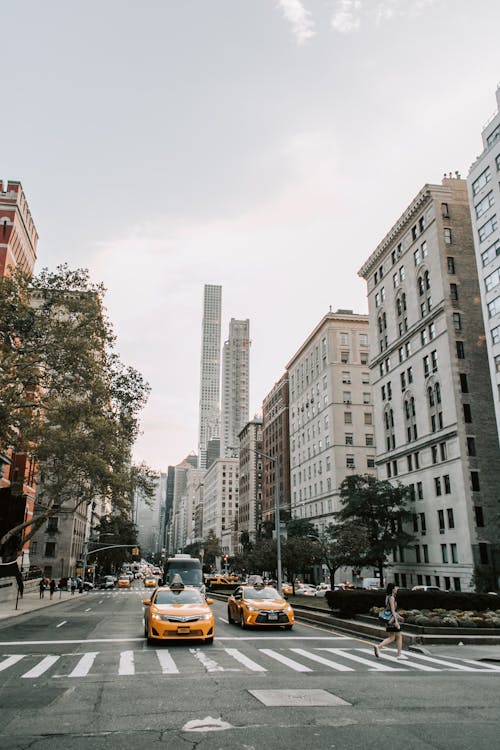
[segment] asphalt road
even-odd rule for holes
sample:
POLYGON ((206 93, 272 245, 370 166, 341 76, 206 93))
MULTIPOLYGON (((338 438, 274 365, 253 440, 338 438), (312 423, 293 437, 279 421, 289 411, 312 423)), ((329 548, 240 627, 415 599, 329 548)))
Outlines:
POLYGON ((369 643, 298 622, 293 630, 243 630, 227 623, 226 604, 217 600, 213 606, 216 617, 216 638, 212 646, 189 642, 148 646, 143 636, 142 601, 150 593, 137 585, 132 590, 93 591, 29 615, 0 623, 0 750, 113 750, 154 748, 212 750, 281 750, 304 747, 310 750, 371 748, 480 750, 499 747, 500 727, 500 664, 408 653, 408 661, 398 663, 390 653, 377 661, 369 643))

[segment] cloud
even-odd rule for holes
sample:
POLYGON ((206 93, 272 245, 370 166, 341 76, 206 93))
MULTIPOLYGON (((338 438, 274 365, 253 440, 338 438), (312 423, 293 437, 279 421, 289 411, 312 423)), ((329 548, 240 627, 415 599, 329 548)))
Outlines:
POLYGON ((286 19, 290 22, 293 31, 299 44, 302 44, 315 35, 314 22, 310 12, 304 6, 300 0, 278 0, 278 3, 282 10, 286 19))
POLYGON ((336 32, 347 34, 358 31, 364 18, 378 25, 392 20, 396 17, 420 15, 438 0, 380 0, 376 2, 372 0, 334 0, 331 25, 336 32))
POLYGON ((335 31, 346 34, 350 33, 359 29, 361 21, 360 16, 362 9, 362 5, 361 0, 338 0, 335 4, 333 15, 331 20, 331 24, 335 31))

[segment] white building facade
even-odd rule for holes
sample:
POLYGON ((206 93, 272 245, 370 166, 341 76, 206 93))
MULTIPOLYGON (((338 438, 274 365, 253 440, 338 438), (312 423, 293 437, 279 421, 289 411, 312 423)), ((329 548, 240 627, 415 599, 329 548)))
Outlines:
POLYGON ((198 459, 200 468, 206 468, 207 443, 211 438, 220 436, 220 376, 221 318, 222 287, 218 285, 204 285, 202 331, 202 342, 200 368, 199 432, 199 442, 198 459))
POLYGON ((249 353, 250 349, 249 326, 249 320, 238 320, 231 318, 229 328, 229 335, 223 346, 222 359, 222 393, 221 408, 222 456, 233 456, 239 444, 238 435, 249 419, 249 368, 250 362, 249 353))
POLYGON ((215 461, 207 471, 204 478, 203 497, 203 538, 206 539, 210 530, 214 532, 216 537, 222 542, 224 537, 224 554, 234 555, 233 534, 238 510, 239 494, 239 458, 222 458, 215 461))
POLYGON ((289 381, 289 420, 291 499, 291 517, 310 520, 320 532, 334 521, 333 513, 339 510, 339 487, 346 476, 353 474, 375 474, 375 442, 369 364, 368 316, 355 314, 348 309, 326 314, 287 365, 289 381))

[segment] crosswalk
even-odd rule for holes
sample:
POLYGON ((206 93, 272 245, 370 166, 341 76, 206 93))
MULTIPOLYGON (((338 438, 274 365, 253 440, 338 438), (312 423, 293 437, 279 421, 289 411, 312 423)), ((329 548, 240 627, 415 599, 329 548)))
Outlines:
POLYGON ((406 651, 407 660, 401 661, 396 658, 395 652, 381 652, 379 659, 375 658, 372 649, 365 647, 316 647, 254 648, 249 655, 243 648, 206 646, 201 648, 171 649, 164 648, 114 651, 95 651, 60 654, 22 654, 0 655, 0 685, 3 679, 18 678, 24 680, 33 680, 44 676, 50 679, 95 677, 100 676, 169 675, 192 675, 197 673, 228 672, 267 673, 277 669, 298 673, 324 672, 349 673, 363 671, 379 673, 405 673, 412 672, 441 673, 445 672, 462 673, 500 674, 500 665, 468 659, 441 658, 406 651))

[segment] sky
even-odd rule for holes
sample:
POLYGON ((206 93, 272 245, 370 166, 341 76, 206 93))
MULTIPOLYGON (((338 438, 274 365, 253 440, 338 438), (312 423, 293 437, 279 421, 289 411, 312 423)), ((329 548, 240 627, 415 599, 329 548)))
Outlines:
POLYGON ((142 433, 134 449, 134 459, 163 472, 197 449, 203 284, 222 284, 222 342, 227 337, 230 318, 250 319, 250 417, 261 413, 262 401, 308 335, 332 306, 367 314, 366 285, 358 270, 425 183, 439 184, 444 173, 459 171, 464 178, 481 149, 481 129, 496 109, 495 92, 500 80, 500 4, 495 0, 143 0, 0 0, 3 57, 0 126, 0 179, 21 180, 40 237, 36 271, 66 263, 72 268, 88 268, 93 279, 107 287, 105 303, 117 337, 116 348, 123 362, 139 370, 152 388, 149 401, 141 416, 142 433))

